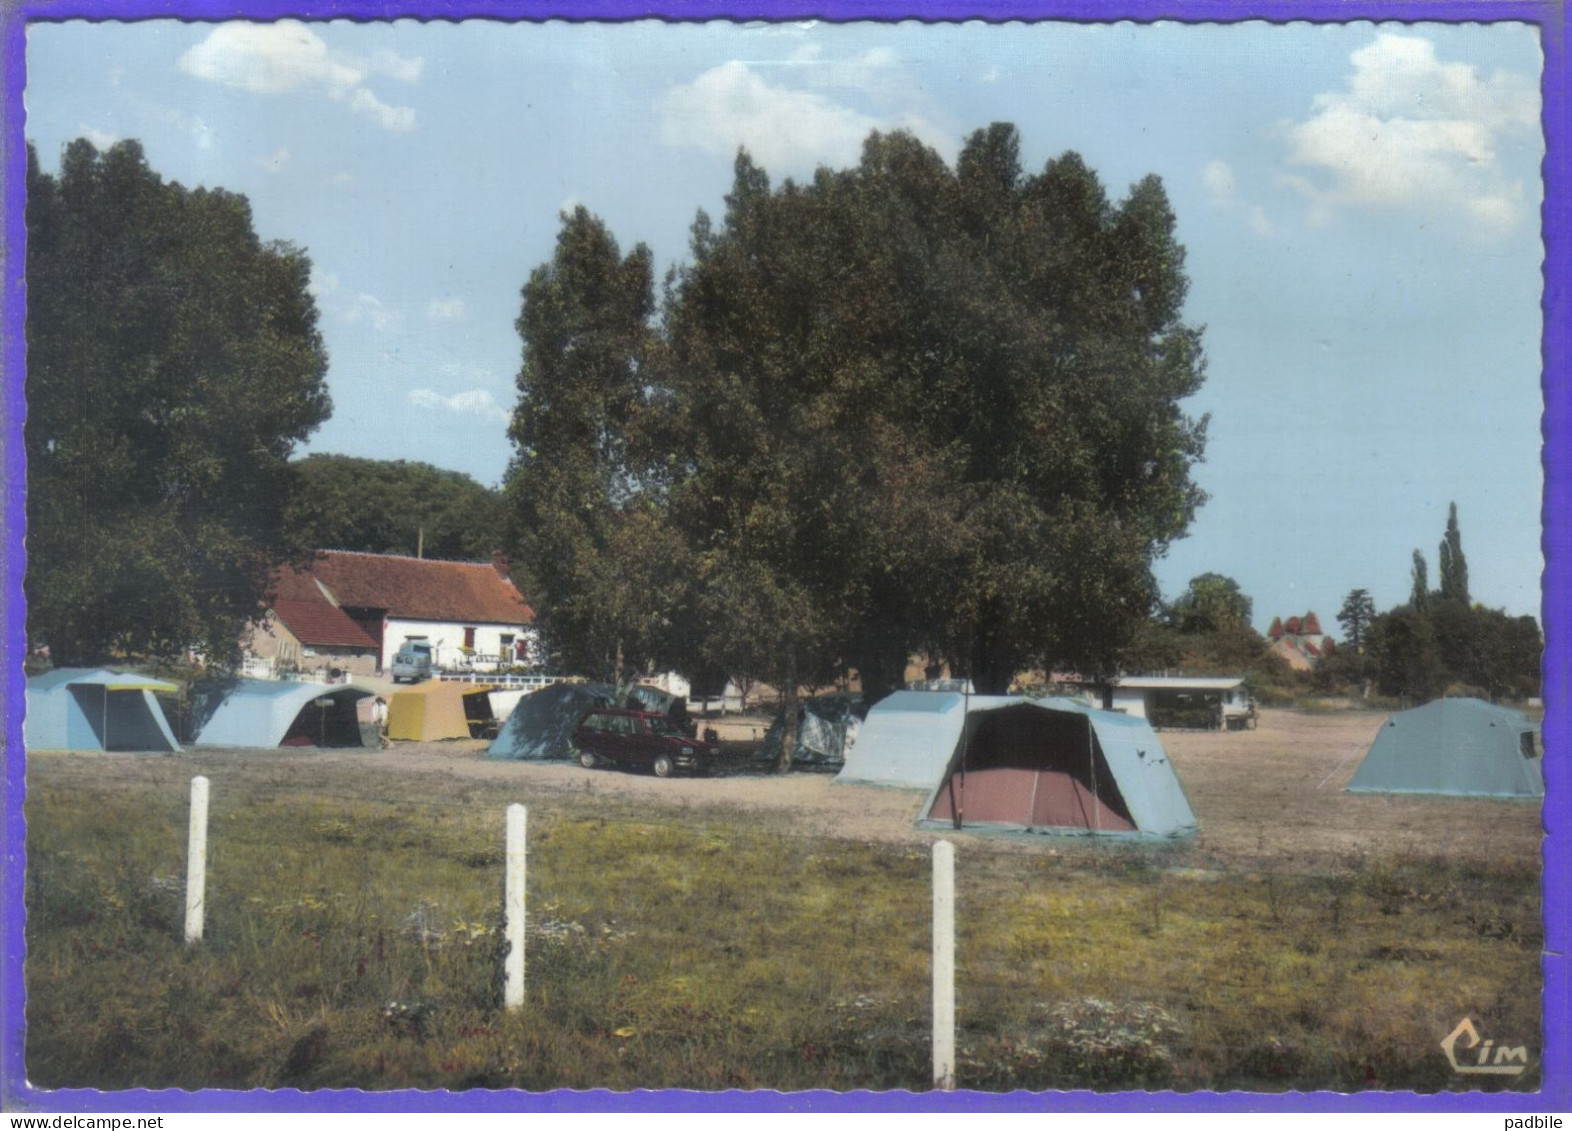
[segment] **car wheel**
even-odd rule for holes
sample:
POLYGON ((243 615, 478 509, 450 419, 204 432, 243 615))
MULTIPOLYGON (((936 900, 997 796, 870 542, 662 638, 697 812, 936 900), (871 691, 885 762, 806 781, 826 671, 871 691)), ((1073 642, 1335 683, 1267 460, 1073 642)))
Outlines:
POLYGON ((582 766, 587 769, 593 769, 598 765, 599 761, 596 755, 592 751, 584 750, 579 753, 579 761, 582 766))
POLYGON ((661 754, 656 757, 652 765, 652 769, 655 776, 662 778, 670 777, 674 771, 674 764, 669 755, 661 754))

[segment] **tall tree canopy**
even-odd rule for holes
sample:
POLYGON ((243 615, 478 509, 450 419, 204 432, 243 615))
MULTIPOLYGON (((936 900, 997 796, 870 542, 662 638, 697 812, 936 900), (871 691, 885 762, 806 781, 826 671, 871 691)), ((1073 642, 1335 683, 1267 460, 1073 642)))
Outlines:
POLYGON ((1157 177, 1142 179, 1117 206, 1079 156, 1067 153, 1030 176, 1021 169, 1015 128, 999 124, 972 135, 954 169, 908 134, 871 135, 857 167, 777 186, 742 152, 721 222, 697 216, 689 261, 669 278, 658 326, 651 327, 648 254, 639 248, 624 261, 604 227, 581 210, 566 218, 555 259, 531 275, 519 325, 526 341, 511 484, 541 613, 608 652, 612 638, 590 621, 611 607, 655 549, 664 570, 637 580, 638 600, 615 620, 624 653, 656 623, 675 652, 787 690, 854 665, 873 689, 897 682, 912 650, 929 650, 991 691, 1034 664, 1110 671, 1157 602, 1150 564, 1187 526, 1203 496, 1188 474, 1204 447, 1204 426, 1178 407, 1204 378, 1199 332, 1179 317, 1187 283, 1168 202, 1157 177), (642 558, 623 557, 613 532, 625 529, 642 558))
POLYGON ((1470 602, 1467 564, 1462 550, 1456 505, 1453 501, 1449 507, 1448 520, 1444 537, 1439 546, 1439 571, 1440 595, 1443 599, 1457 601, 1466 606, 1470 602))
POLYGON ((308 286, 310 261, 292 245, 259 241, 245 197, 222 190, 189 190, 152 172, 137 142, 121 142, 103 154, 80 139, 67 147, 58 178, 43 173, 29 147, 27 218, 28 571, 29 636, 62 664, 141 655, 172 655, 194 646, 217 661, 235 654, 243 622, 255 615, 270 572, 289 550, 282 517, 294 482, 290 453, 331 411, 324 380, 327 363, 308 286))
POLYGON ((288 528, 292 541, 315 549, 337 549, 374 553, 416 555, 445 560, 485 560, 506 541, 507 511, 499 493, 482 486, 466 474, 416 462, 375 460, 334 454, 315 454, 293 462, 301 484, 287 512, 288 528))
POLYGON ((1249 624, 1254 603, 1244 594, 1235 580, 1216 573, 1205 573, 1191 580, 1185 592, 1173 604, 1171 616, 1176 627, 1185 632, 1215 632, 1221 629, 1249 624))
POLYGON ((525 583, 555 661, 576 672, 621 681, 642 673, 648 664, 671 662, 681 627, 692 622, 682 614, 688 585, 685 546, 666 521, 660 498, 647 489, 655 470, 641 441, 641 417, 652 389, 648 361, 655 346, 651 325, 654 303, 651 257, 642 243, 625 257, 604 225, 581 206, 565 217, 553 260, 533 271, 525 287, 518 327, 524 341, 519 403, 509 432, 516 451, 506 490, 519 527, 525 583))
POLYGON ((1345 633, 1345 641, 1357 654, 1365 650, 1370 625, 1375 615, 1374 601, 1367 589, 1360 588, 1352 591, 1346 596, 1337 617, 1345 633))
POLYGON ((1187 282, 1161 182, 1148 176, 1116 207, 1078 155, 1065 154, 1034 175, 1022 173, 1015 128, 1001 123, 972 135, 952 172, 934 152, 904 133, 870 136, 858 167, 775 188, 743 153, 720 229, 701 216, 695 228, 694 261, 679 273, 666 311, 674 447, 693 457, 671 486, 672 515, 712 567, 723 574, 740 562, 775 579, 803 653, 796 668, 849 662, 874 679, 900 673, 912 648, 928 648, 987 689, 1004 689, 1018 670, 1037 664, 1109 670, 1155 604, 1151 560, 1184 531, 1203 495, 1188 479, 1205 434, 1178 406, 1203 380, 1199 333, 1179 320, 1187 282))

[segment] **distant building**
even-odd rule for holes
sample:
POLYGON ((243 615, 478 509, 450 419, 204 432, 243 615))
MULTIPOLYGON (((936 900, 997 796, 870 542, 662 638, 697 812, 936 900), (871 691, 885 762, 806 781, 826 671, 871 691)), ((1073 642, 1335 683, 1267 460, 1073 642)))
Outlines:
POLYGON ((305 567, 280 571, 266 621, 247 640, 248 670, 259 675, 258 667, 305 672, 334 669, 358 675, 386 671, 399 647, 410 637, 430 643, 438 669, 491 671, 516 664, 532 665, 540 660, 534 613, 509 578, 507 558, 498 551, 490 562, 458 562, 341 551, 322 551, 305 567))
POLYGON ((1272 643, 1267 654, 1280 657, 1292 670, 1306 672, 1314 670, 1321 660, 1336 649, 1332 637, 1323 633, 1317 615, 1312 611, 1301 617, 1292 615, 1285 621, 1275 617, 1267 634, 1272 643))
POLYGON ((1088 689, 1087 700, 1090 705, 1116 711, 1147 720, 1153 727, 1211 728, 1222 729, 1244 726, 1252 716, 1252 705, 1242 677, 1118 676, 1103 688, 1088 689))

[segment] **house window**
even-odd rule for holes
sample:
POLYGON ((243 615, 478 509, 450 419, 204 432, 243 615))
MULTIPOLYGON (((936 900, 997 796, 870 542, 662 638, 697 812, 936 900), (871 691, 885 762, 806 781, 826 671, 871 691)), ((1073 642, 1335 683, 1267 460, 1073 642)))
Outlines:
POLYGON ((475 646, 476 631, 476 627, 464 627, 464 637, 463 648, 468 651, 473 651, 475 646))

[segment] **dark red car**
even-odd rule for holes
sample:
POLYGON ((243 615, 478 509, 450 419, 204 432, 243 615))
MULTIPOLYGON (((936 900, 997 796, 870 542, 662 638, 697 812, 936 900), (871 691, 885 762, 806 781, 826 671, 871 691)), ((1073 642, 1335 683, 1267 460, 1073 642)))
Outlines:
POLYGON ((583 766, 590 768, 607 763, 625 768, 647 769, 659 777, 668 777, 681 770, 696 774, 707 773, 718 753, 713 747, 692 737, 666 715, 606 708, 591 710, 580 721, 575 731, 573 742, 583 766))

